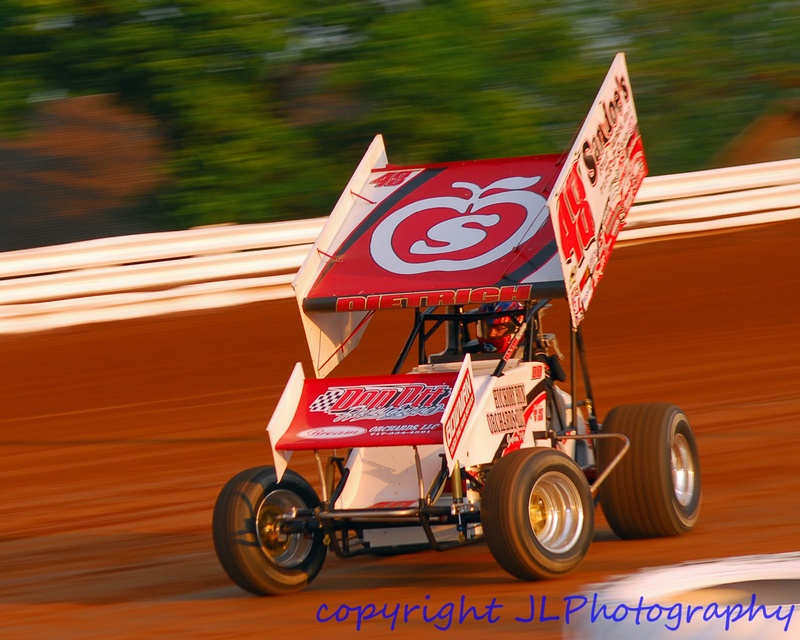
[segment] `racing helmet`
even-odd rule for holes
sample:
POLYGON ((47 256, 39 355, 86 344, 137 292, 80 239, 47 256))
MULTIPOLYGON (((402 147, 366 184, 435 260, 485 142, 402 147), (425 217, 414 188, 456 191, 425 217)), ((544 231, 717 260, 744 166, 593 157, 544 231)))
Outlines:
MULTIPOLYGON (((478 322, 478 340, 483 351, 504 353, 508 348, 520 323, 525 319, 522 314, 509 313, 508 315, 484 319, 478 322), (516 324, 512 318, 516 317, 516 324)), ((480 312, 522 311, 523 307, 518 301, 484 304, 479 307, 480 312)))

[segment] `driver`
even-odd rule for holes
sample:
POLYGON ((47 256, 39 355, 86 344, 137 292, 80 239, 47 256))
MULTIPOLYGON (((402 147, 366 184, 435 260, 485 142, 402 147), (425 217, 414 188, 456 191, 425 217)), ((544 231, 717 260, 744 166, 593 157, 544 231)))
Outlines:
POLYGON ((483 351, 504 353, 509 346, 519 325, 525 317, 521 314, 517 315, 511 312, 524 310, 519 301, 484 304, 479 307, 479 312, 488 312, 509 311, 509 315, 486 319, 478 321, 478 341, 483 351), (511 316, 516 317, 516 324, 511 316))

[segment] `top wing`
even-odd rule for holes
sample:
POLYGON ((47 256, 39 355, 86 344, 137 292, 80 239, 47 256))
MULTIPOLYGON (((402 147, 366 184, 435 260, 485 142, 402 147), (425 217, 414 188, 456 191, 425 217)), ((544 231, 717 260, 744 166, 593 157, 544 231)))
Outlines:
POLYGON ((361 201, 366 214, 328 258, 302 304, 306 311, 366 311, 380 309, 488 302, 536 297, 543 291, 563 295, 564 289, 546 195, 558 175, 560 156, 544 156, 417 167, 386 167, 373 170, 367 183, 351 196, 361 201))
POLYGON ((389 165, 381 137, 376 138, 347 186, 294 283, 317 377, 327 375, 356 345, 374 310, 568 297, 575 327, 581 320, 646 171, 624 56, 618 53, 570 153, 404 167, 389 165))

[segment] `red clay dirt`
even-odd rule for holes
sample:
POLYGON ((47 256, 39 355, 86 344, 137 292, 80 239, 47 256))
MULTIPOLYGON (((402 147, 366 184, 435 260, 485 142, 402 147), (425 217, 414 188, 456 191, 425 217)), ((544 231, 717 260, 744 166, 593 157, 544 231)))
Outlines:
MULTIPOLYGON (((484 637, 489 633, 559 638, 564 620, 524 623, 533 596, 538 607, 546 596, 546 617, 564 616, 564 598, 598 582, 645 567, 725 556, 798 551, 800 526, 800 391, 800 281, 795 270, 800 222, 789 222, 724 233, 618 247, 583 325, 599 417, 620 403, 669 400, 683 407, 694 427, 702 457, 704 492, 700 522, 695 530, 682 538, 622 542, 611 533, 599 510, 595 541, 578 571, 557 580, 524 584, 501 571, 483 543, 445 552, 340 560, 331 553, 317 580, 304 592, 286 597, 257 599, 230 583, 213 554, 210 521, 216 495, 230 476, 247 467, 272 462, 264 427, 296 359, 311 370, 295 304, 292 300, 29 334, 0 336, 0 483, 0 635, 4 638, 252 638, 307 635, 352 636, 356 620, 318 622, 321 606, 427 606, 429 618, 450 602, 476 607, 478 614, 495 602, 493 618, 454 620, 446 632, 443 618, 426 623, 419 608, 393 629, 385 618, 365 622, 361 631, 372 637, 484 637)), ((362 344, 334 375, 384 373, 390 370, 410 322, 407 311, 379 313, 362 344)), ((546 327, 568 344, 566 312, 560 302, 546 319, 546 327)), ((316 484, 316 472, 308 457, 299 456, 291 465, 316 484)))

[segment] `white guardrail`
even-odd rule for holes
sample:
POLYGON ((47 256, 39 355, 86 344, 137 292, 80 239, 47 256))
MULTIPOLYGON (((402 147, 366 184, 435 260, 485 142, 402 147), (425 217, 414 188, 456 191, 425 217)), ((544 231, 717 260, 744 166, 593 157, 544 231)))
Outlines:
MULTIPOLYGON (((292 296, 290 283, 324 223, 325 218, 298 221, 203 228, 181 231, 109 238, 33 249, 0 253, 0 333, 19 333, 89 323, 227 306, 292 296)), ((618 241, 623 243, 696 232, 779 221, 800 217, 800 159, 646 178, 618 241)))

